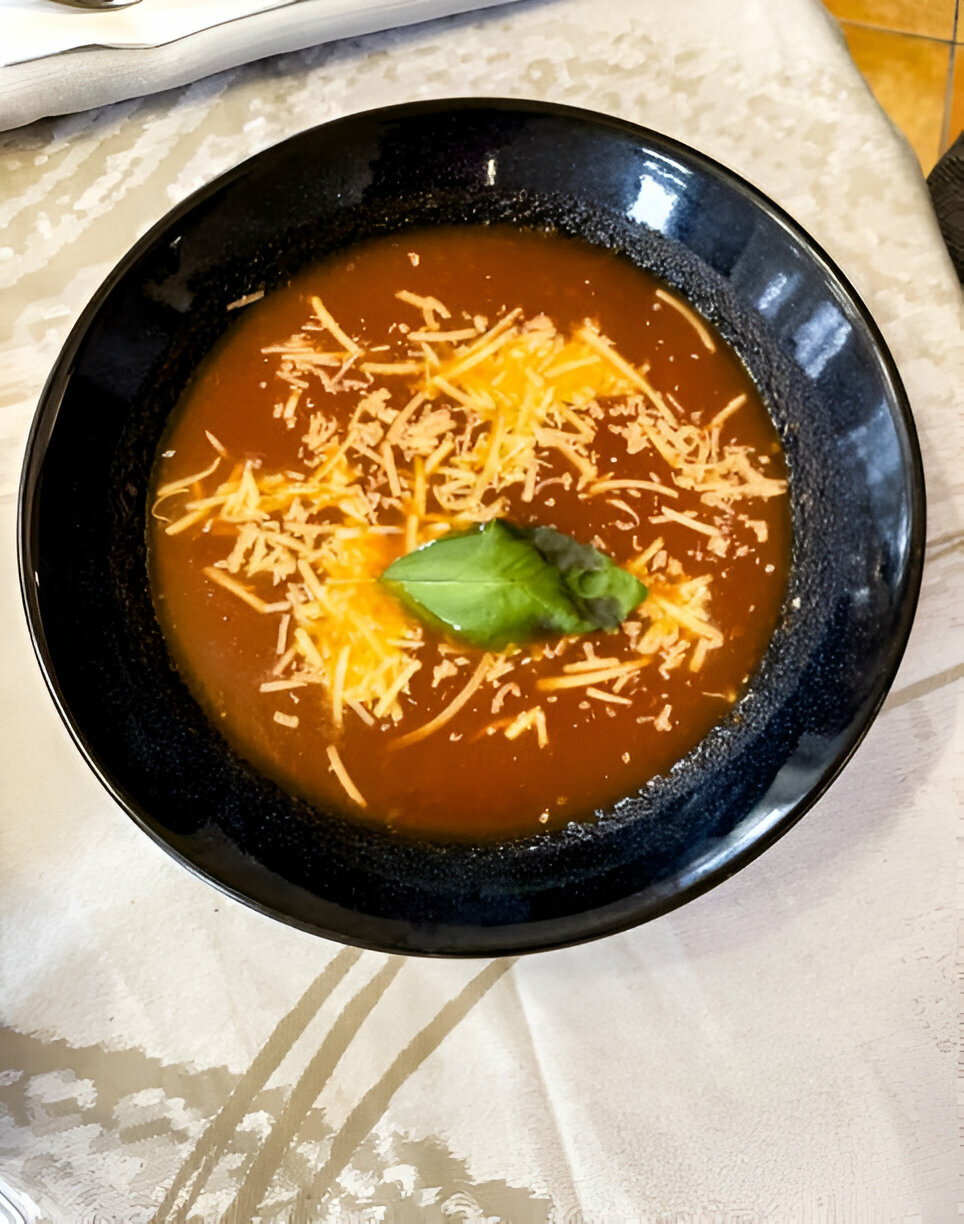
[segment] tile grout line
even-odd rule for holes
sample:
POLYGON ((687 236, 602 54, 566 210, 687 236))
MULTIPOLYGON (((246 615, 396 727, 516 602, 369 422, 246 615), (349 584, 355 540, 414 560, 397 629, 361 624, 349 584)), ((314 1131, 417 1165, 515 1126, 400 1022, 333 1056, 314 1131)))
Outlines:
POLYGON ((955 0, 955 9, 953 30, 954 40, 951 50, 949 72, 949 82, 946 117, 947 137, 947 148, 957 134, 951 134, 950 129, 951 113, 953 109, 954 79, 956 68, 957 42, 960 29, 960 18, 961 0, 955 0))
POLYGON ((951 114, 953 106, 954 88, 954 78, 956 58, 956 40, 961 0, 956 0, 954 18, 953 32, 955 40, 950 45, 947 78, 939 144, 938 161, 949 147, 956 134, 952 134, 950 130, 951 114))
POLYGON ((838 24, 844 27, 849 26, 869 31, 948 46, 952 46, 957 24, 957 11, 955 11, 955 20, 950 37, 942 37, 877 25, 872 23, 844 18, 836 18, 838 24))

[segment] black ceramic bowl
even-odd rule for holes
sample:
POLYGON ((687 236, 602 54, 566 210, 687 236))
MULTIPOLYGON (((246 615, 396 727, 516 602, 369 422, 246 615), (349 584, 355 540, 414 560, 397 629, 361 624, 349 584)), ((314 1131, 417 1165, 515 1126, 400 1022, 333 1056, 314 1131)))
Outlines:
POLYGON ((353 116, 308 131, 254 157, 195 194, 153 228, 113 272, 81 317, 47 383, 29 442, 22 488, 20 536, 22 589, 38 656, 66 725, 103 784, 139 825, 189 868, 262 911, 325 936, 391 951, 457 955, 515 953, 592 938, 642 922, 686 901, 735 872, 783 833, 815 802, 853 752, 883 700, 906 642, 920 581, 924 519, 922 471, 911 416, 895 367, 869 314, 833 263, 784 213, 735 174, 672 140, 615 119, 540 103, 464 100, 412 104, 353 116), (225 305, 255 289, 281 284, 308 262, 372 235, 450 222, 548 227, 612 249, 675 285, 732 342, 762 390, 788 453, 795 539, 790 589, 768 653, 733 713, 674 769, 590 822, 521 841, 474 846, 417 843, 364 829, 296 801, 234 754, 203 715, 171 664, 150 602, 145 551, 146 495, 155 450, 171 410, 193 369, 231 321, 225 305))

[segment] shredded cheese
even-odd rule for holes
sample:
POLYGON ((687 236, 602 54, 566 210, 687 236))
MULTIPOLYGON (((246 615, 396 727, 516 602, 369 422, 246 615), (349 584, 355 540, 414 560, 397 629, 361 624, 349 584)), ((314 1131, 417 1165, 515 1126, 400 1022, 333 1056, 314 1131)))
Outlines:
POLYGON ((696 314, 680 300, 661 289, 657 289, 655 295, 659 300, 669 305, 674 309, 692 326, 704 347, 711 353, 716 352, 716 345, 711 335, 706 327, 696 314))
POLYGON ((480 661, 468 682, 453 700, 434 718, 421 727, 394 741, 393 748, 400 748, 416 743, 428 737, 445 725, 467 704, 484 681, 493 661, 493 655, 486 653, 480 661))
POLYGON ((747 396, 742 393, 729 401, 710 421, 709 426, 711 430, 717 428, 744 405, 747 401, 747 396))
POLYGON ((615 693, 599 689, 594 686, 591 686, 586 689, 586 696, 603 702, 611 704, 632 705, 632 699, 627 697, 621 696, 615 693))
MULTIPOLYGON (((732 501, 783 495, 787 482, 767 476, 749 447, 721 442, 720 428, 747 400, 737 395, 704 424, 650 384, 647 367, 633 364, 589 321, 566 337, 545 316, 524 320, 521 309, 442 330, 451 313, 439 299, 402 290, 395 297, 422 314, 421 328, 398 324, 401 347, 365 347, 342 328, 318 296, 301 333, 262 351, 277 358, 284 393, 274 412, 288 429, 302 421, 302 471, 271 473, 251 462, 235 463, 216 435, 206 434, 216 455, 209 467, 159 486, 153 509, 168 535, 215 528, 230 542, 224 560, 204 569, 205 576, 262 615, 279 615, 274 665, 259 691, 270 694, 310 687, 327 695, 334 736, 351 716, 368 726, 404 720, 426 637, 376 580, 395 557, 445 533, 503 515, 510 490, 526 504, 558 484, 586 499, 601 496, 626 519, 614 520, 621 530, 635 530, 643 521, 687 527, 714 556, 726 556, 733 521, 765 540, 764 521, 731 514, 732 501), (609 449, 620 437, 629 456, 650 451, 668 466, 672 481, 613 476, 609 449), (320 387, 323 393, 354 394, 356 404, 346 427, 303 402, 320 387), (713 511, 726 529, 666 504, 686 491, 713 511), (178 516, 168 521, 157 510, 167 499, 180 499, 178 516)), ((688 578, 660 536, 635 549, 626 566, 648 585, 649 596, 620 630, 625 651, 598 657, 587 642, 584 657, 566 660, 573 638, 535 652, 544 660, 560 658, 559 674, 540 674, 535 687, 548 694, 571 689, 606 707, 630 706, 644 668, 654 663, 664 676, 685 662, 696 673, 724 639, 712 620, 709 577, 688 578)), ((421 742, 455 720, 485 682, 495 684, 515 666, 510 659, 485 653, 453 697, 426 723, 389 741, 396 750, 421 742)), ((548 705, 519 710, 524 690, 512 680, 496 688, 491 715, 509 709, 500 726, 510 741, 534 730, 539 747, 549 745, 548 705)), ((442 644, 430 673, 432 690, 456 676, 469 660, 451 657, 442 644)), ((715 351, 712 335, 684 304, 659 289, 656 296, 688 320, 706 349, 715 351)), ((354 803, 366 805, 332 744, 327 747, 331 770, 354 803)), ((275 710, 274 721, 286 728, 298 727, 299 717, 275 710)), ((670 729, 668 704, 653 722, 659 731, 670 729)))
POLYGON ((535 730, 537 737, 537 743, 540 748, 546 747, 549 741, 545 716, 542 707, 537 706, 519 714, 504 731, 505 739, 514 740, 527 730, 535 730))
POLYGON ((367 802, 350 777, 342 762, 336 746, 330 744, 326 750, 332 771, 350 799, 363 808, 367 807, 367 802))
POLYGON ((326 308, 320 298, 312 297, 311 301, 313 309, 320 323, 349 354, 360 354, 361 346, 343 331, 326 308))
POLYGON ((677 511, 670 507, 660 506, 661 513, 657 516, 651 516, 650 521, 654 523, 671 522, 676 522, 708 536, 718 536, 722 534, 718 528, 701 520, 689 513, 677 511))
POLYGON ((670 704, 664 705, 659 714, 654 721, 654 726, 657 731, 664 732, 669 732, 672 728, 672 724, 670 716, 672 708, 670 704))
POLYGON ((205 567, 203 572, 208 579, 223 587, 239 598, 260 613, 265 614, 277 611, 286 611, 290 605, 285 601, 269 604, 226 573, 214 567, 205 567))
POLYGON ((241 308, 254 302, 259 300, 264 297, 264 290, 260 289, 241 296, 226 305, 225 309, 229 311, 241 308))
POLYGON ((603 682, 624 676, 647 664, 646 657, 632 660, 610 667, 560 676, 542 678, 536 683, 539 689, 546 691, 589 686, 595 686, 603 682))

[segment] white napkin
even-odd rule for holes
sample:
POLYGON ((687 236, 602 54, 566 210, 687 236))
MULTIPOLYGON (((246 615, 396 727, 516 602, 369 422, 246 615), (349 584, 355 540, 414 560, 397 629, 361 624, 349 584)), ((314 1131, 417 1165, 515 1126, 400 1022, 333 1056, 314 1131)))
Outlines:
MULTIPOLYGON (((148 0, 130 7, 108 10, 82 9, 52 0, 0 0, 0 28, 4 36, 0 50, 0 64, 5 66, 89 46, 136 48, 161 45, 225 22, 288 4, 294 0, 148 0)), ((359 7, 350 0, 333 0, 332 8, 348 11, 359 7)))
POLYGON ((341 38, 393 28, 513 0, 150 0, 122 9, 98 11, 74 8, 57 0, 0 0, 0 131, 28 124, 41 117, 70 113, 175 87, 247 62, 341 38))

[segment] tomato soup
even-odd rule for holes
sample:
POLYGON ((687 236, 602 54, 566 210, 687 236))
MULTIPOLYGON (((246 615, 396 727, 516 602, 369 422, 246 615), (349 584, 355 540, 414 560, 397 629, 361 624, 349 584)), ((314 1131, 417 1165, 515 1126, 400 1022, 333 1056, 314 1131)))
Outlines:
MULTIPOLYGON (((588 818, 679 762, 731 708, 766 650, 786 591, 791 535, 785 459, 774 426, 746 369, 716 331, 671 289, 619 256, 561 236, 496 227, 419 230, 362 244, 304 272, 285 287, 235 303, 237 320, 197 372, 174 415, 157 460, 149 538, 154 601, 173 659, 198 700, 229 742, 259 769, 318 807, 421 838, 471 840, 526 836, 588 818), (498 558, 483 575, 464 567, 446 575, 445 593, 463 611, 440 622, 437 603, 424 615, 385 578, 401 557, 418 576, 423 559, 475 531, 539 538, 536 528, 546 528, 636 579, 639 597, 612 623, 501 641, 498 630, 508 599, 527 598, 498 558), (458 620, 485 625, 473 636, 458 620)), ((437 576, 405 588, 438 597, 437 576)))

